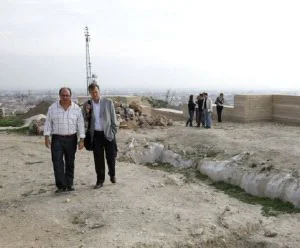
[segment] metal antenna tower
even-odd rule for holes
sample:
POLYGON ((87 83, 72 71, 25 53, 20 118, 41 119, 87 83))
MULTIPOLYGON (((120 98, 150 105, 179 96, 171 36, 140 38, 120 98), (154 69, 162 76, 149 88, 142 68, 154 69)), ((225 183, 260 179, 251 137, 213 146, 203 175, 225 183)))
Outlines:
POLYGON ((86 47, 86 80, 87 88, 86 86, 87 91, 87 95, 89 94, 88 89, 88 87, 91 82, 92 77, 91 70, 90 54, 89 49, 90 36, 89 33, 87 25, 85 28, 86 47))

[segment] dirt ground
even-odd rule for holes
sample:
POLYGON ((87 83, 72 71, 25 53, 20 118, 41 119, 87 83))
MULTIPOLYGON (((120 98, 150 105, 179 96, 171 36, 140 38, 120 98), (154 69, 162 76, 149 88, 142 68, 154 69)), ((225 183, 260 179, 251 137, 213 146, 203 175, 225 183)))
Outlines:
MULTIPOLYGON (((116 247, 177 247, 233 247, 291 247, 300 247, 300 214, 282 214, 276 217, 264 217, 261 212, 261 206, 246 204, 219 191, 201 181, 188 181, 183 174, 151 169, 147 166, 119 161, 117 165, 117 184, 112 184, 107 179, 103 188, 95 190, 93 186, 96 179, 93 163, 92 154, 86 151, 78 151, 76 155, 75 176, 75 192, 57 195, 54 193, 55 187, 50 152, 44 146, 43 137, 27 136, 0 132, 0 157, 0 247, 101 247, 105 248, 116 247)), ((298 174, 300 168, 298 160, 300 152, 300 131, 298 127, 287 126, 271 123, 240 124, 236 123, 222 123, 209 130, 195 127, 185 127, 183 123, 175 123, 173 127, 132 130, 120 130, 118 137, 120 158, 134 136, 135 140, 153 141, 162 143, 172 150, 195 159, 202 151, 214 153, 214 159, 225 159, 242 152, 251 152, 257 163, 266 162, 281 170, 291 170, 298 174)), ((199 160, 204 158, 199 155, 199 160)))

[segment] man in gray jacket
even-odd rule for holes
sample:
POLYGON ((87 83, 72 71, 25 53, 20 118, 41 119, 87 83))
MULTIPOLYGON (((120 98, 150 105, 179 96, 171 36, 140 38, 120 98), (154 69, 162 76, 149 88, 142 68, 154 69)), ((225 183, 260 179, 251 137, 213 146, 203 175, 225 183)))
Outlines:
POLYGON ((97 174, 97 179, 95 187, 96 189, 102 187, 105 180, 105 161, 104 157, 106 157, 108 168, 108 172, 110 179, 112 183, 116 183, 115 168, 116 154, 117 150, 115 136, 117 132, 117 124, 115 111, 114 106, 112 101, 101 96, 99 86, 96 82, 90 84, 88 88, 90 95, 92 99, 84 103, 82 110, 86 125, 90 121, 91 142, 93 143, 93 151, 96 174, 97 174))

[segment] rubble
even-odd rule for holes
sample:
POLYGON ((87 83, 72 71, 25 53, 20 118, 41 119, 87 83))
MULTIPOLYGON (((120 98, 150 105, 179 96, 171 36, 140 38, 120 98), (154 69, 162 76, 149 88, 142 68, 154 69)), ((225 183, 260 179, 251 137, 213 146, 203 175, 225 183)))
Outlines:
POLYGON ((166 117, 166 116, 162 115, 158 115, 154 116, 144 113, 143 112, 143 108, 141 105, 134 101, 128 104, 115 101, 114 104, 116 112, 117 118, 118 123, 120 128, 134 129, 137 128, 145 128, 155 126, 162 126, 164 127, 173 125, 173 120, 166 117))
MULTIPOLYGON (((119 128, 129 129, 146 128, 150 128, 154 126, 160 126, 165 127, 173 125, 173 120, 163 115, 157 115, 153 116, 145 113, 143 113, 143 109, 142 105, 135 101, 133 101, 129 104, 125 103, 121 103, 120 101, 114 101, 114 104, 116 113, 117 121, 119 124, 119 128)), ((36 135, 43 135, 43 131, 45 122, 45 114, 39 115, 32 115, 40 111, 46 113, 49 106, 49 102, 41 102, 37 107, 29 111, 25 116, 30 116, 30 120, 29 129, 30 133, 36 135)))

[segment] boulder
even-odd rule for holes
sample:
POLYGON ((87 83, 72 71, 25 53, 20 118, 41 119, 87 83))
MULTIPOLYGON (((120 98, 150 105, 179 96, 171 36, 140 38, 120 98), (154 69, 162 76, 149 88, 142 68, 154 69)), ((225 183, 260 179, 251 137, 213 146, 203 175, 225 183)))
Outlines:
POLYGON ((46 117, 43 115, 38 115, 30 118, 28 128, 29 126, 29 132, 35 135, 43 135, 44 128, 46 117))

